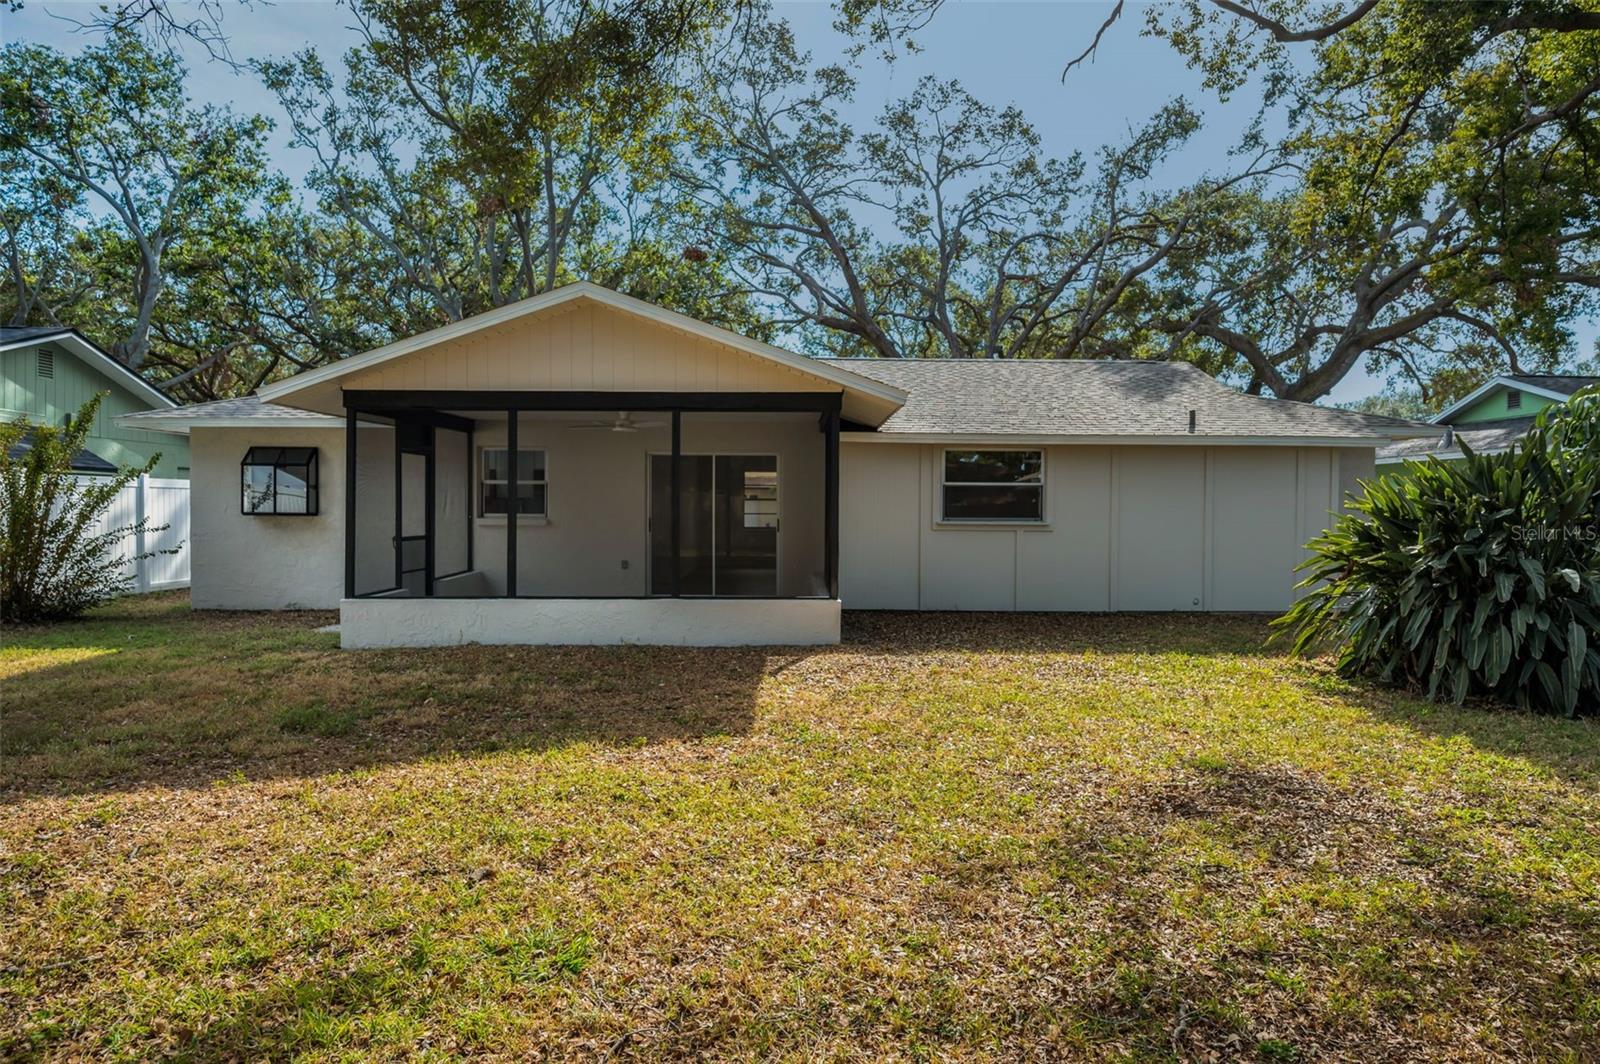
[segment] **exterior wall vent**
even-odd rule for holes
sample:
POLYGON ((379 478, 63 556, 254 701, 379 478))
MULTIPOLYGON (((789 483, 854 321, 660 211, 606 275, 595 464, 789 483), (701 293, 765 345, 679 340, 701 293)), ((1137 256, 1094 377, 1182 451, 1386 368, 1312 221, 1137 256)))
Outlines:
POLYGON ((1508 410, 1517 410, 1521 408, 1522 404, 1522 393, 1518 391, 1509 391, 1506 396, 1506 406, 1508 410))
POLYGON ((53 379, 54 361, 53 349, 46 347, 42 347, 37 350, 36 357, 37 374, 40 378, 53 379))

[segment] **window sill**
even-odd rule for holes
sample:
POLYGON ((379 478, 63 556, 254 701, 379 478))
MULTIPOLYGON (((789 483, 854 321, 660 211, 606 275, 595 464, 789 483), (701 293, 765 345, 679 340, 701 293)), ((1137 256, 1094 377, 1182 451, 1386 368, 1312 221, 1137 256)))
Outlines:
MULTIPOLYGON (((547 526, 550 522, 548 516, 518 515, 516 522, 518 528, 547 526)), ((476 522, 481 525, 497 526, 507 524, 507 517, 503 515, 488 515, 476 517, 476 522)))
POLYGON ((937 519, 931 525, 936 530, 1003 530, 1048 531, 1052 530, 1052 525, 1046 521, 1020 519, 1014 520, 986 520, 982 519, 966 520, 951 520, 937 519))

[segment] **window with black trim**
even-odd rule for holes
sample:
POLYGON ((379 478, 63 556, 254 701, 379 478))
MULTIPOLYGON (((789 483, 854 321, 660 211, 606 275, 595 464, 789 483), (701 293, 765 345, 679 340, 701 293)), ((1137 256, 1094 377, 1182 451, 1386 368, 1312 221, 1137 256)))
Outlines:
POLYGON ((242 460, 242 512, 246 515, 260 516, 275 515, 310 516, 318 514, 319 504, 318 471, 318 449, 313 447, 250 447, 242 460))
POLYGON ((941 474, 943 520, 949 522, 1043 522, 1044 456, 1042 450, 945 450, 941 474))
MULTIPOLYGON (((479 516, 507 515, 513 495, 513 484, 507 448, 485 448, 480 449, 479 474, 479 516)), ((546 452, 541 449, 518 449, 515 479, 516 514, 539 517, 547 517, 547 473, 546 452)))

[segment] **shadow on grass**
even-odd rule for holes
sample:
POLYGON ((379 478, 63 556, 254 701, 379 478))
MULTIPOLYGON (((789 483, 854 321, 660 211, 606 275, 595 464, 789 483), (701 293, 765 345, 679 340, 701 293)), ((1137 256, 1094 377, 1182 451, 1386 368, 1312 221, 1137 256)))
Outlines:
POLYGON ((1176 653, 1200 656, 1227 655, 1283 655, 1287 645, 1268 645, 1270 614, 969 612, 845 611, 842 636, 845 649, 864 650, 879 654, 913 654, 948 651, 994 654, 1077 653, 1176 653))
POLYGON ((1476 699, 1459 706, 1446 702, 1430 702, 1417 692, 1366 681, 1343 679, 1330 670, 1309 674, 1302 684, 1318 693, 1335 696, 1349 706, 1363 710, 1375 720, 1403 727, 1427 742, 1437 744, 1465 743, 1480 752, 1523 761, 1547 771, 1562 781, 1592 791, 1600 791, 1600 718, 1592 714, 1575 719, 1531 713, 1485 699, 1476 699))
POLYGON ((344 653, 333 634, 314 630, 336 618, 326 613, 264 614, 191 613, 181 597, 161 604, 115 605, 86 621, 10 632, 0 671, 5 677, 5 725, 0 734, 0 801, 128 789, 146 785, 201 786, 231 777, 256 779, 321 774, 454 754, 511 749, 545 749, 577 743, 635 744, 747 732, 762 677, 785 666, 795 655, 756 649, 705 650, 649 647, 465 647, 344 653))

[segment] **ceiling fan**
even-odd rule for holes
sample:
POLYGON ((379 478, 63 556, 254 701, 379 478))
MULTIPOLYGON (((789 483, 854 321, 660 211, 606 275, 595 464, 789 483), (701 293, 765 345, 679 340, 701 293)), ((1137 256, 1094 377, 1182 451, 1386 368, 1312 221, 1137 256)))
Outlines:
POLYGON ((578 430, 624 432, 632 432, 647 428, 664 427, 668 422, 654 420, 636 421, 625 411, 619 411, 616 419, 608 421, 603 420, 577 425, 571 427, 578 430))

